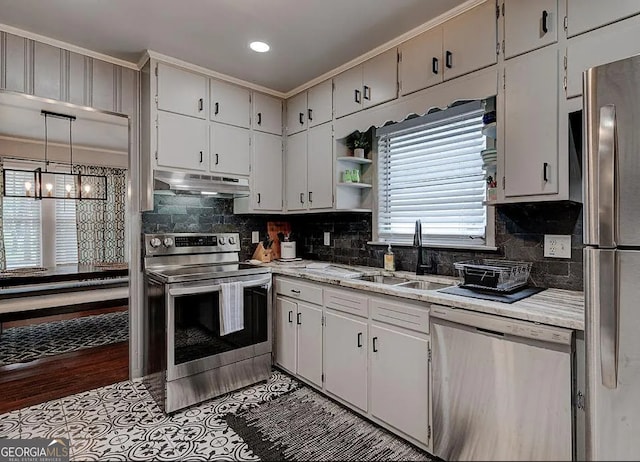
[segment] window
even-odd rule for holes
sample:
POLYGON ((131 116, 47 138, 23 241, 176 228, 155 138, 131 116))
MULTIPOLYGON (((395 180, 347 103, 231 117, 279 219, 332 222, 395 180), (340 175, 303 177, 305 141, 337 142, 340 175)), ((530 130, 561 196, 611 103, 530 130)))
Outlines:
POLYGON ((482 133, 483 102, 477 101, 378 129, 378 189, 377 234, 378 240, 389 242, 404 243, 412 242, 416 219, 421 219, 424 240, 449 245, 486 245, 487 210, 483 203, 486 189, 481 152, 486 147, 486 139, 482 133))
MULTIPOLYGON (((36 199, 4 197, 2 205, 3 225, 7 268, 46 266, 77 263, 78 259, 76 221, 76 203, 72 200, 36 199)), ((7 171, 5 177, 7 192, 19 194, 27 180, 33 182, 33 174, 11 171, 7 171)), ((63 181, 60 177, 55 186, 56 192, 63 193, 64 189, 63 181)))

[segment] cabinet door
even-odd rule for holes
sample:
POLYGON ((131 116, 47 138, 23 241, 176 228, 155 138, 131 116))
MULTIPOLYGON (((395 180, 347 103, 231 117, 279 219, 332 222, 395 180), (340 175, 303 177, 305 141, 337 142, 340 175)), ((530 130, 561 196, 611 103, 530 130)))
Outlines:
POLYGON ((333 104, 336 118, 342 117, 358 111, 362 108, 362 97, 363 69, 361 64, 340 74, 333 79, 334 86, 333 99, 333 104))
POLYGON ((400 94, 405 95, 417 91, 442 82, 443 78, 442 47, 442 27, 438 26, 425 32, 422 34, 401 44, 400 48, 401 58, 399 66, 400 94))
POLYGON ((412 437, 428 445, 429 405, 429 367, 428 356, 429 344, 427 340, 377 326, 370 326, 371 347, 370 362, 370 411, 373 415, 412 437))
POLYGON ((504 132, 505 196, 526 196, 544 194, 557 194, 558 187, 558 53, 555 47, 548 47, 505 62, 505 103, 504 132))
POLYGON ((287 109, 287 121, 286 128, 288 134, 294 134, 306 129, 307 127, 307 92, 302 92, 286 101, 287 109))
POLYGON ((195 117, 205 119, 207 112, 205 106, 206 101, 207 83, 207 79, 205 76, 185 71, 159 62, 158 67, 158 109, 195 117))
POLYGON ((286 196, 287 210, 305 210, 307 207, 307 131, 288 136, 285 157, 285 192, 286 196))
POLYGON ((280 136, 265 133, 255 132, 253 135, 253 159, 252 163, 253 167, 251 172, 253 185, 252 203, 254 208, 258 210, 263 210, 282 211, 282 141, 280 136))
POLYGON ((332 93, 332 80, 328 80, 309 89, 307 93, 307 102, 308 110, 307 112, 308 126, 311 127, 330 121, 333 116, 332 93))
POLYGON ((33 71, 34 77, 34 95, 58 100, 62 100, 61 93, 62 84, 61 79, 61 68, 63 49, 38 42, 34 42, 34 67, 33 71))
POLYGON ((626 58, 640 53, 640 40, 637 39, 640 34, 640 15, 574 38, 568 41, 567 52, 567 86, 566 93, 568 98, 582 94, 582 73, 591 67, 626 58))
POLYGON ((254 130, 280 135, 282 134, 282 101, 277 98, 258 93, 254 93, 253 100, 253 107, 252 126, 254 130))
POLYGON ((248 176, 250 172, 250 135, 248 129, 225 125, 223 124, 212 123, 210 129, 211 138, 210 163, 210 171, 216 173, 223 173, 227 174, 248 176))
POLYGON ((443 38, 444 80, 450 79, 493 64, 497 62, 496 48, 497 44, 495 2, 488 1, 444 23, 443 28, 443 38))
POLYGON ((308 131, 307 181, 308 195, 309 205, 311 209, 316 209, 331 208, 333 204, 333 135, 331 122, 312 128, 308 131))
POLYGON ((246 128, 250 127, 251 105, 250 91, 241 87, 231 84, 212 79, 210 80, 210 120, 246 128))
POLYGON ((567 6, 568 26, 567 33, 569 37, 606 25, 636 14, 640 13, 640 3, 636 0, 617 0, 613 1, 591 0, 567 0, 567 6))
POLYGON ((276 309, 275 315, 276 321, 275 344, 275 363, 292 373, 296 373, 296 326, 295 322, 297 310, 296 304, 286 299, 280 297, 276 297, 276 309))
POLYGON ((558 25, 557 4, 558 0, 537 0, 533 2, 517 0, 505 0, 504 6, 505 46, 505 57, 509 58, 556 42, 558 25))
POLYGON ((370 59, 363 63, 363 104, 365 108, 379 104, 397 98, 398 79, 397 74, 398 58, 397 49, 393 48, 370 59))
POLYGON ((162 111, 158 111, 158 128, 157 165, 163 167, 174 167, 192 170, 206 170, 204 157, 208 151, 208 126, 205 120, 196 119, 162 111))
POLYGON ((322 386, 322 308, 302 303, 298 303, 298 312, 296 317, 296 321, 298 329, 297 334, 297 374, 318 386, 322 386))
POLYGON ((325 390, 341 398, 362 410, 367 412, 367 350, 368 340, 366 323, 328 312, 325 316, 324 338, 325 390))

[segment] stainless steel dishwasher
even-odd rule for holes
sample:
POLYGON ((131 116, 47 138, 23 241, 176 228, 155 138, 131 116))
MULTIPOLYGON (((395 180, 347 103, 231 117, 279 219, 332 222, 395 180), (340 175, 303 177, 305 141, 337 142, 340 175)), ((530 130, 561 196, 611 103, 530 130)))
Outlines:
POLYGON ((433 376, 433 422, 435 455, 446 460, 572 460, 572 451, 572 330, 565 329, 451 308, 431 306, 431 331, 433 346, 432 370, 433 376))

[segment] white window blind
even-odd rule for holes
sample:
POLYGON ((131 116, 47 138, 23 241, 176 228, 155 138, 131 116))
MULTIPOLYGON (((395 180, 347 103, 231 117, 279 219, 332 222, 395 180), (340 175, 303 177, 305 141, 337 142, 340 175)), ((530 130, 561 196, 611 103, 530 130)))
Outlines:
MULTIPOLYGON (((55 202, 55 264, 70 264, 78 262, 77 234, 76 223, 76 204, 75 200, 61 200, 57 199, 55 202)), ((57 176, 55 188, 57 196, 64 196, 66 191, 64 177, 57 176)))
MULTIPOLYGON (((33 267, 42 265, 41 238, 41 201, 28 198, 22 198, 4 197, 2 203, 4 240, 6 256, 6 265, 8 269, 20 267, 33 267)), ((24 172, 13 172, 7 171, 5 177, 5 187, 8 194, 21 194, 25 187, 25 182, 29 181, 33 184, 34 180, 33 173, 24 172)))
POLYGON ((378 199, 377 222, 378 240, 408 243, 413 238, 416 219, 421 219, 423 234, 426 239, 449 242, 484 243, 486 223, 486 208, 483 204, 486 189, 482 164, 481 151, 486 147, 486 140, 481 131, 483 110, 481 102, 473 102, 383 128, 378 130, 378 199))

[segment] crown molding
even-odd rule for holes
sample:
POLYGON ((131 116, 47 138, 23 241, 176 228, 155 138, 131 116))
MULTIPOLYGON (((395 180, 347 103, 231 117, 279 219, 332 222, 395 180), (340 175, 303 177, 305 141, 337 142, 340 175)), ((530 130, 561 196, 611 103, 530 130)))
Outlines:
POLYGON ((137 71, 139 68, 137 64, 78 46, 48 37, 11 26, 0 23, 0 31, 43 43, 69 51, 114 64, 123 67, 132 69, 137 71))
POLYGON ((257 84, 217 72, 210 69, 189 63, 173 57, 156 52, 151 50, 147 50, 141 61, 144 65, 146 62, 145 56, 170 64, 215 78, 245 87, 257 91, 264 93, 283 99, 285 98, 285 93, 268 88, 257 84))
POLYGON ((320 83, 354 67, 368 60, 401 44, 406 41, 419 35, 483 3, 489 0, 467 0, 467 1, 453 8, 425 23, 375 48, 352 60, 307 82, 285 93, 283 98, 287 99, 320 83))

